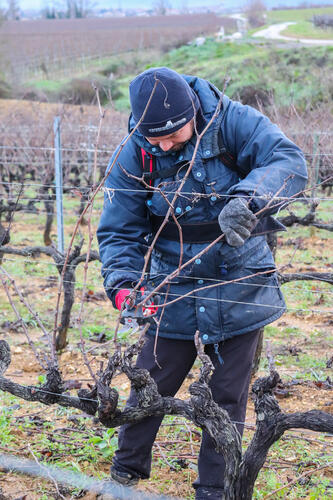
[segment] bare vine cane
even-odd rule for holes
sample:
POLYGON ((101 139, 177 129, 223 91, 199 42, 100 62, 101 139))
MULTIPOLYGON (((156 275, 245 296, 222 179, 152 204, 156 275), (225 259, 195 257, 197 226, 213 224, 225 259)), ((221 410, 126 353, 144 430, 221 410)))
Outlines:
POLYGON ((42 468, 46 473, 47 476, 50 481, 52 481, 55 487, 57 494, 58 497, 63 500, 66 500, 66 498, 61 494, 58 483, 57 482, 52 476, 47 467, 44 466, 38 459, 36 455, 29 444, 28 445, 28 449, 32 456, 33 456, 34 460, 38 466, 42 468))
MULTIPOLYGON (((155 336, 154 347, 153 353, 155 361, 155 362, 160 369, 162 369, 162 368, 158 362, 157 355, 157 346, 158 338, 160 327, 163 317, 165 310, 165 308, 163 308, 161 312, 160 316, 157 321, 155 336)), ((170 289, 170 283, 169 285, 168 283, 164 301, 166 304, 168 297, 168 296, 170 289)))
POLYGON ((52 351, 53 356, 55 357, 57 332, 58 324, 58 319, 63 280, 69 257, 75 238, 81 222, 89 208, 93 203, 96 196, 103 186, 111 172, 120 154, 124 147, 140 125, 143 120, 155 91, 158 82, 156 81, 144 111, 140 119, 129 135, 127 137, 122 143, 111 164, 108 171, 96 188, 92 194, 90 199, 81 213, 75 225, 70 242, 68 247, 62 272, 59 282, 55 314, 53 334, 52 351))
POLYGON ((37 313, 33 311, 29 303, 26 301, 16 285, 15 281, 7 272, 1 265, 0 268, 0 274, 1 272, 0 279, 1 281, 9 302, 24 332, 30 347, 34 354, 41 367, 45 370, 54 364, 54 360, 51 361, 44 352, 40 353, 43 355, 44 360, 42 360, 40 355, 35 345, 30 336, 26 325, 24 321, 11 297, 7 281, 11 284, 19 298, 20 302, 25 305, 44 333, 48 339, 49 338, 48 334, 46 330, 37 313))
MULTIPOLYGON (((80 336, 79 348, 80 348, 84 362, 87 367, 90 374, 96 385, 97 383, 97 378, 91 366, 91 362, 89 361, 85 347, 85 342, 83 336, 82 325, 82 321, 84 305, 87 289, 88 267, 90 256, 92 243, 94 236, 92 231, 91 222, 93 211, 93 202, 87 211, 88 217, 86 223, 88 227, 88 245, 84 267, 83 284, 81 297, 80 308, 77 320, 79 326, 80 336)), ((95 149, 94 152, 94 159, 92 177, 92 186, 96 185, 95 184, 97 165, 97 148, 99 143, 102 126, 102 121, 105 115, 105 112, 101 106, 99 94, 97 87, 93 85, 97 99, 100 116, 95 149)))
POLYGON ((333 461, 332 461, 327 464, 310 469, 310 470, 303 473, 294 480, 293 481, 289 481, 283 486, 277 489, 276 489, 272 492, 264 497, 263 500, 267 500, 270 498, 274 497, 275 495, 283 490, 288 489, 295 484, 298 483, 300 484, 302 479, 316 472, 326 469, 331 468, 333 465, 333 461))
MULTIPOLYGON (((172 215, 173 220, 177 227, 178 231, 180 247, 180 252, 179 265, 181 265, 183 256, 183 238, 181 225, 176 217, 174 212, 174 208, 171 201, 167 197, 164 191, 160 187, 151 186, 145 181, 143 176, 141 177, 136 176, 127 172, 125 168, 120 165, 122 170, 128 177, 133 179, 143 184, 145 188, 150 190, 156 192, 162 196, 164 200, 171 210, 170 214, 172 215)), ((145 255, 145 262, 147 257, 145 255)))
MULTIPOLYGON (((19 192, 14 206, 14 210, 10 212, 10 218, 9 223, 6 229, 2 226, 1 221, 1 210, 0 213, 0 247, 9 243, 10 239, 10 231, 14 216, 14 214, 18 206, 19 200, 23 191, 23 183, 22 185, 21 183, 19 192)), ((1 251, 0 254, 0 266, 2 263, 3 254, 1 251)), ((0 209, 2 205, 2 202, 0 202, 0 209)))

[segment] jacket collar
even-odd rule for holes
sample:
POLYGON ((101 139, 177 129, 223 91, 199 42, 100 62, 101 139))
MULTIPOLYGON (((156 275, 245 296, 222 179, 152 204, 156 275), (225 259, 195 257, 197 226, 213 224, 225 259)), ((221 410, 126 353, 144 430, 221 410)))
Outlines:
MULTIPOLYGON (((194 76, 182 75, 197 95, 200 102, 200 108, 197 115, 197 124, 199 132, 204 128, 212 117, 216 109, 221 93, 213 84, 203 79, 194 76)), ((200 143, 200 156, 207 159, 217 156, 220 152, 217 137, 223 115, 223 109, 225 109, 229 101, 228 97, 223 96, 222 111, 207 130, 200 143)), ((187 161, 191 159, 196 139, 194 135, 190 141, 185 146, 181 151, 171 153, 162 151, 158 146, 154 146, 149 143, 141 133, 137 130, 133 135, 133 139, 138 146, 153 155, 158 157, 169 156, 175 157, 176 161, 187 161)), ((129 118, 128 127, 129 132, 134 128, 135 122, 131 113, 129 118)))

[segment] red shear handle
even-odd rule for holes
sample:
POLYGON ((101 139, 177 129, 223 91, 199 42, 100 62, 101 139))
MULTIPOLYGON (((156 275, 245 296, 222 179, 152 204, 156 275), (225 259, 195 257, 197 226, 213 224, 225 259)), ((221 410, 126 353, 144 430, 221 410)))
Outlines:
MULTIPOLYGON (((158 309, 155 305, 154 299, 155 298, 151 297, 146 305, 142 307, 142 310, 143 314, 145 317, 150 316, 156 314, 156 313, 158 309)), ((143 297, 144 296, 145 290, 143 286, 142 288, 141 286, 140 291, 143 297)))
POLYGON ((150 316, 156 314, 158 307, 151 305, 152 306, 144 307, 143 308, 143 314, 146 318, 146 316, 150 316))

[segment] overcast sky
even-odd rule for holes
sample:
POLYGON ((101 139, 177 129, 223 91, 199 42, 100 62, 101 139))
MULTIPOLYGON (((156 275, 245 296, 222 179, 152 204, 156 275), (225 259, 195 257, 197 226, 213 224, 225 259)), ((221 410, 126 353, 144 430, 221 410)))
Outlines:
MULTIPOLYGON (((108 7, 117 8, 120 6, 123 8, 144 7, 148 7, 148 8, 152 6, 153 0, 96 0, 94 3, 99 7, 108 7)), ((51 4, 51 1, 43 0, 18 0, 19 5, 22 9, 29 8, 34 8, 39 9, 43 7, 47 4, 51 4)), ((204 5, 207 3, 214 5, 222 3, 217 0, 197 0, 187 0, 187 6, 199 6, 204 5)), ((179 7, 180 5, 184 5, 184 1, 180 0, 171 0, 170 2, 173 7, 179 7)), ((2 0, 0 3, 5 4, 7 0, 2 0)))
MULTIPOLYGON (((245 0, 226 0, 222 1, 216 0, 169 0, 172 7, 178 7, 182 6, 186 3, 189 7, 224 4, 226 7, 237 6, 241 7, 248 2, 245 0)), ((140 7, 149 8, 153 5, 153 0, 96 0, 95 3, 98 7, 127 8, 140 7)), ((47 5, 53 2, 46 0, 17 0, 22 9, 31 8, 39 9, 47 5)), ((264 0, 265 5, 269 8, 281 5, 296 6, 300 4, 302 0, 264 0)), ((332 0, 312 0, 308 3, 315 4, 332 4, 332 0)), ((0 0, 0 5, 4 5, 8 2, 5 0, 0 0)))

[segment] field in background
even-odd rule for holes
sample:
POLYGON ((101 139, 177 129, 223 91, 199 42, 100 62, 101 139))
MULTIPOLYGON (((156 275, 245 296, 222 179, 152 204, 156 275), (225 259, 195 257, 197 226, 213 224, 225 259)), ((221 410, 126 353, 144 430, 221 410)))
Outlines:
MULTIPOLYGON (((288 27, 280 33, 283 35, 298 38, 329 39, 333 39, 333 28, 327 28, 327 29, 316 27, 312 22, 313 16, 333 16, 333 7, 323 7, 319 8, 297 9, 276 10, 267 11, 267 23, 266 27, 273 23, 296 22, 296 24, 288 26, 288 27)), ((262 27, 257 29, 262 29, 262 27)))
POLYGON ((165 50, 173 46, 186 43, 196 36, 216 32, 223 23, 227 29, 235 25, 235 21, 228 18, 219 18, 213 14, 201 15, 157 16, 152 17, 110 18, 106 19, 96 18, 69 20, 40 20, 20 22, 16 21, 7 21, 0 27, 0 47, 2 70, 9 82, 24 82, 32 78, 48 77, 54 75, 70 76, 79 62, 82 69, 88 70, 89 61, 114 54, 118 54, 128 51, 144 51, 149 48, 165 50))
POLYGON ((333 7, 315 7, 317 8, 295 9, 267 10, 267 17, 268 21, 278 23, 293 21, 299 22, 302 21, 310 21, 314 15, 333 15, 333 7))
POLYGON ((266 110, 276 107, 287 108, 292 105, 301 110, 308 110, 326 103, 331 103, 333 94, 333 77, 331 69, 333 64, 333 50, 329 47, 305 47, 282 45, 279 49, 270 42, 241 41, 220 43, 213 38, 208 37, 203 45, 187 44, 163 54, 157 50, 152 50, 113 56, 92 61, 88 71, 78 70, 74 78, 49 78, 30 80, 21 95, 35 100, 52 101, 61 100, 68 103, 89 104, 94 102, 95 94, 91 84, 93 81, 101 91, 101 97, 104 102, 110 104, 110 97, 117 110, 129 111, 128 84, 137 74, 151 66, 168 66, 182 73, 196 75, 209 80, 221 89, 226 77, 230 77, 226 93, 230 97, 251 105, 260 105, 266 110))
MULTIPOLYGON (((226 75, 232 77, 227 91, 230 96, 251 104, 259 99, 264 107, 273 101, 278 107, 294 105, 303 109, 332 100, 332 48, 294 46, 290 43, 279 42, 279 49, 271 42, 246 39, 235 42, 217 41, 212 36, 223 25, 227 34, 237 29, 235 19, 208 15, 164 16, 149 18, 62 20, 47 20, 20 22, 6 22, 0 29, 0 49, 3 78, 8 80, 9 86, 0 80, 0 96, 77 104, 92 104, 95 94, 91 86, 92 81, 101 91, 101 98, 105 104, 112 99, 118 110, 128 110, 128 82, 139 72, 152 65, 168 65, 186 74, 198 74, 221 87, 226 75), (203 46, 187 45, 189 41, 202 34, 209 37, 203 46)), ((332 30, 315 29, 310 21, 313 15, 332 15, 333 7, 313 9, 293 9, 267 12, 269 23, 289 21, 297 21, 295 25, 289 27, 286 33, 296 37, 305 36, 323 38, 333 38, 332 30)))

